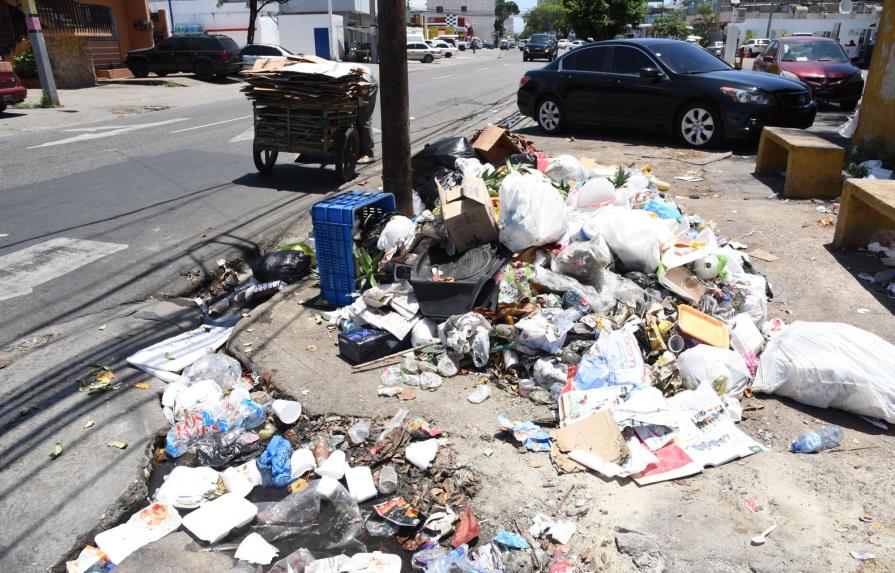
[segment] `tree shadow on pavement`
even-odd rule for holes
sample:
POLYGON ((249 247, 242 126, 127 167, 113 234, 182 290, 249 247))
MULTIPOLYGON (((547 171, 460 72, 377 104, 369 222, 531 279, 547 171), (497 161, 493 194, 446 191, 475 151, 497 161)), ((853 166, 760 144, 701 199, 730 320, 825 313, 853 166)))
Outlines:
POLYGON ((856 282, 873 296, 886 309, 895 315, 895 298, 889 296, 882 286, 858 278, 858 274, 865 272, 871 275, 893 268, 884 266, 875 255, 866 251, 851 251, 834 249, 831 243, 824 246, 839 264, 851 274, 856 282))

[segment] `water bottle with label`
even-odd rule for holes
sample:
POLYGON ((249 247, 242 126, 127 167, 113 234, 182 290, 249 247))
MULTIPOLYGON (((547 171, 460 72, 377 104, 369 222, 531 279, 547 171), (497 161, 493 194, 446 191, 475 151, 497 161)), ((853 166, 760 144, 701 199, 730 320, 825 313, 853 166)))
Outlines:
POLYGON ((843 442, 843 433, 840 427, 834 426, 825 426, 820 429, 802 434, 798 439, 791 444, 790 451, 797 453, 816 453, 828 449, 837 447, 843 442))

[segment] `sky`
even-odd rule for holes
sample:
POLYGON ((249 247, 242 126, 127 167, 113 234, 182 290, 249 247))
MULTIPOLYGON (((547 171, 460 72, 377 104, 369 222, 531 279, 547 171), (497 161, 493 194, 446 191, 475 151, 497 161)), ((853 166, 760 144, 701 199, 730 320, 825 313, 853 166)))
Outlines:
POLYGON ((515 0, 520 10, 520 14, 523 14, 533 7, 537 4, 537 0, 515 0))

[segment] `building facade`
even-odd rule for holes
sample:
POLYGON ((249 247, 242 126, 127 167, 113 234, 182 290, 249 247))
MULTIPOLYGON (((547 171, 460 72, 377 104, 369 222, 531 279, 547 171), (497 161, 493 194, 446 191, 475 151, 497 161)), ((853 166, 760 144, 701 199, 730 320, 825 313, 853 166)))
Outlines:
POLYGON ((495 18, 494 14, 495 4, 494 0, 427 0, 425 13, 427 26, 436 32, 429 31, 429 37, 436 35, 446 34, 450 35, 455 34, 461 37, 475 36, 485 40, 493 39, 495 18))

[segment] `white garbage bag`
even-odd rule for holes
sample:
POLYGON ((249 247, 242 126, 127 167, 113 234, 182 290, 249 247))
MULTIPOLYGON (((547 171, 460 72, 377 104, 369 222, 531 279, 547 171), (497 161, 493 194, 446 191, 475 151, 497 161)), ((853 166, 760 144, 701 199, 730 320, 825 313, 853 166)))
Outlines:
POLYGON ((410 219, 404 216, 394 216, 386 224, 377 241, 377 248, 381 251, 386 251, 394 245, 405 238, 414 234, 415 230, 415 223, 410 219))
POLYGON ((823 408, 836 408, 857 414, 883 419, 895 424, 895 346, 872 333, 844 323, 819 323, 796 321, 770 340, 761 357, 753 386, 754 391, 788 397, 805 404, 823 408))
POLYGON ((721 396, 730 396, 739 398, 748 385, 750 378, 750 373, 744 359, 736 351, 700 344, 681 353, 677 361, 680 374, 685 388, 693 390, 704 382, 711 383, 715 391, 721 396))
POLYGON ((506 176, 500 187, 499 196, 501 211, 500 241, 512 251, 517 252, 532 246, 539 246, 556 242, 563 238, 567 229, 567 218, 565 205, 562 197, 549 181, 539 172, 524 173, 515 171, 506 176))
POLYGON ((576 158, 570 155, 561 155, 556 157, 546 159, 548 165, 544 172, 553 182, 558 183, 566 182, 570 180, 580 182, 587 180, 589 177, 589 173, 576 158))
POLYGON ((613 204, 616 198, 616 190, 613 184, 606 177, 596 177, 586 181, 583 185, 577 186, 570 191, 566 203, 569 207, 588 209, 594 209, 613 204))
POLYGON ((594 226, 604 238, 614 254, 628 269, 650 273, 654 273, 660 261, 660 246, 668 232, 668 228, 658 219, 643 210, 633 210, 615 207, 603 207, 594 219, 594 226))

